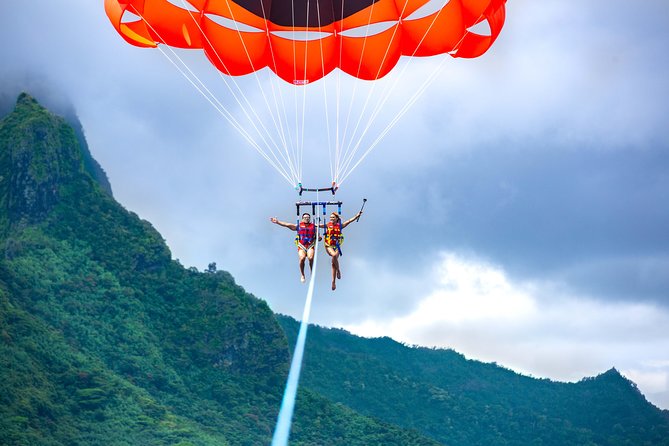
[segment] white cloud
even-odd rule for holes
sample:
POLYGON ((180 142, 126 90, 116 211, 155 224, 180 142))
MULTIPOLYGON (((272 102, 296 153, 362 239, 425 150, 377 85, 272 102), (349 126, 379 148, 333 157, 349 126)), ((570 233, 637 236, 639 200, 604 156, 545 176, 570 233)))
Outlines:
POLYGON ((659 352, 669 352, 669 314, 665 309, 646 304, 621 303, 611 304, 569 294, 559 284, 541 283, 516 283, 510 280, 502 269, 480 260, 467 258, 451 253, 444 253, 432 272, 423 279, 431 281, 432 290, 423 295, 414 309, 403 315, 387 318, 372 316, 359 323, 343 324, 344 328, 358 335, 369 337, 388 335, 407 344, 453 348, 469 357, 485 361, 494 361, 522 373, 564 381, 574 381, 587 376, 593 376, 615 366, 636 382, 647 397, 657 404, 667 408, 669 403, 660 393, 669 391, 667 357, 657 356, 659 352))
POLYGON ((637 383, 641 383, 646 391, 650 394, 665 392, 668 390, 669 382, 669 370, 650 371, 635 369, 630 369, 622 371, 628 378, 637 383))

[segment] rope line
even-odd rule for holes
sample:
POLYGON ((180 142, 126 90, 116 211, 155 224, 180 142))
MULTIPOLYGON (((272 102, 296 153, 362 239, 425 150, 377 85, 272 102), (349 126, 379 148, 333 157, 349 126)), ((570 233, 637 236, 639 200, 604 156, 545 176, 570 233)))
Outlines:
POLYGON ((288 173, 284 167, 272 160, 262 148, 244 128, 239 123, 231 112, 217 100, 215 96, 208 96, 202 88, 211 95, 202 82, 193 73, 194 78, 202 85, 201 89, 175 61, 171 59, 169 55, 158 46, 158 49, 168 60, 186 79, 226 120, 277 172, 290 184, 293 184, 288 173))
MULTIPOLYGON (((302 364, 306 341, 314 289, 315 280, 317 268, 318 252, 318 241, 316 241, 313 266, 310 277, 308 289, 299 330, 283 397, 275 429, 272 440, 271 446, 287 446, 291 427, 302 364)), ((317 225, 316 229, 318 238, 319 229, 317 225)), ((318 200, 318 191, 316 195, 318 200)))
MULTIPOLYGON (((421 86, 395 115, 387 126, 358 160, 350 170, 348 170, 351 163, 369 129, 388 100, 405 74, 409 65, 414 59, 416 53, 424 40, 436 22, 439 16, 443 10, 439 10, 434 16, 429 26, 424 33, 421 39, 413 52, 406 61, 399 75, 395 80, 391 87, 387 88, 385 92, 378 101, 374 110, 363 132, 351 154, 344 162, 341 171, 343 171, 341 179, 337 179, 340 185, 371 151, 396 124, 399 120, 418 99, 431 83, 434 81, 448 59, 444 56, 439 64, 426 79, 421 86)), ((458 48, 464 39, 466 35, 465 33, 453 48, 458 48)), ((483 17, 482 13, 477 20, 478 23, 483 17)))
MULTIPOLYGON (((277 158, 275 154, 253 122, 250 120, 256 131, 275 160, 272 160, 265 151, 243 127, 234 116, 218 99, 207 87, 203 81, 192 71, 187 63, 168 45, 165 46, 171 53, 174 59, 158 45, 155 46, 161 53, 194 88, 221 114, 260 155, 283 177, 292 185, 294 184, 285 168, 277 158), (174 60, 178 60, 182 67, 174 60)), ((132 12, 136 15, 154 32, 161 42, 165 41, 151 24, 135 7, 132 12)), ((228 85, 228 87, 242 109, 244 109, 232 91, 228 85)))
MULTIPOLYGON (((338 182, 339 172, 341 165, 342 154, 341 149, 345 144, 348 131, 351 114, 354 101, 357 95, 358 86, 361 82, 355 82, 348 109, 344 131, 341 137, 341 146, 338 145, 338 150, 336 158, 336 164, 335 177, 333 181, 338 182)), ((375 5, 375 1, 371 6, 366 27, 365 28, 365 35, 363 39, 363 43, 356 73, 356 78, 359 78, 368 38, 375 5)), ((342 18, 343 16, 343 10, 344 2, 342 2, 342 18)), ((358 120, 360 119, 364 110, 358 116, 358 120)), ((346 152, 344 151, 344 157, 346 152)))
MULTIPOLYGON (((230 85, 225 75, 217 70, 220 77, 234 98, 248 120, 261 137, 266 146, 270 151, 275 159, 279 162, 277 156, 256 126, 257 121, 273 145, 293 175, 294 181, 299 177, 296 170, 296 162, 291 159, 290 156, 283 131, 283 127, 280 122, 278 124, 275 113, 272 110, 264 89, 261 84, 260 79, 247 48, 237 21, 230 5, 228 3, 228 11, 235 25, 235 29, 242 45, 248 61, 253 71, 253 75, 273 123, 277 135, 282 143, 285 154, 279 148, 274 138, 264 124, 263 120, 259 117, 254 106, 250 102, 247 96, 240 87, 234 76, 228 76, 243 99, 246 105, 242 104, 237 95, 230 85), (255 120, 249 115, 249 111, 253 114, 255 120)), ((225 63, 213 44, 211 42, 193 13, 189 11, 190 15, 201 34, 212 49, 219 62, 225 69, 229 71, 225 63)), ((261 4, 264 18, 266 19, 265 14, 264 5, 261 4)), ((181 0, 185 10, 187 7, 185 0, 181 0)))
MULTIPOLYGON (((304 166, 307 101, 307 85, 302 85, 303 93, 299 100, 297 88, 292 88, 294 107, 294 123, 290 126, 283 89, 277 86, 278 81, 267 68, 271 90, 269 97, 263 86, 267 84, 262 82, 251 57, 238 22, 229 6, 229 13, 246 56, 274 127, 274 134, 269 130, 242 88, 234 77, 218 73, 248 123, 242 118, 244 125, 232 111, 217 98, 179 55, 171 47, 166 46, 172 56, 157 45, 158 49, 182 75, 247 142, 293 187, 301 183, 304 166)), ((425 80, 421 86, 390 119, 377 137, 365 148, 368 133, 399 85, 416 53, 442 12, 441 8, 433 17, 413 52, 392 82, 384 84, 371 83, 361 112, 355 121, 352 115, 353 104, 358 98, 358 82, 354 83, 348 107, 342 108, 341 67, 338 71, 335 94, 336 122, 333 129, 330 122, 329 97, 324 79, 323 101, 331 178, 336 184, 341 185, 399 121, 436 78, 444 64, 445 57, 425 80), (374 94, 379 85, 384 85, 382 94, 374 94), (372 97, 377 99, 376 104, 371 107, 372 97), (334 144, 330 137, 335 137, 334 144)), ((298 80, 296 10, 292 8, 292 27, 293 73, 296 84, 298 80)), ((202 28, 203 10, 198 17, 189 9, 189 14, 224 70, 228 69, 202 28)), ((362 55, 366 53, 372 16, 371 12, 362 42, 362 55)), ((270 28, 266 28, 269 49, 275 71, 277 62, 270 34, 270 28)), ((306 70, 309 54, 309 36, 305 35, 303 61, 306 70)), ((156 29, 133 7, 133 12, 141 18, 158 38, 163 41, 156 29)), ((324 51, 323 40, 319 39, 321 69, 325 75, 324 51)), ((319 0, 315 0, 315 4, 318 30, 322 32, 319 0)), ((389 53, 387 47, 378 70, 383 68, 389 53)), ((305 3, 307 21, 309 17, 311 1, 305 3)), ((391 42, 401 27, 396 25, 392 31, 391 42)), ((358 62, 357 75, 361 73, 363 56, 358 62)), ((342 59, 342 45, 339 45, 339 67, 342 59)), ((263 16, 266 20, 265 4, 261 2, 263 16)), ((465 34, 454 47, 458 48, 465 34)), ((405 2, 401 15, 407 6, 405 2)))
POLYGON ((435 69, 422 85, 404 106, 396 115, 360 158, 353 167, 351 167, 341 179, 340 184, 344 182, 348 177, 379 143, 404 115, 419 98, 428 87, 437 77, 443 67, 446 59, 444 58, 436 70, 435 69))

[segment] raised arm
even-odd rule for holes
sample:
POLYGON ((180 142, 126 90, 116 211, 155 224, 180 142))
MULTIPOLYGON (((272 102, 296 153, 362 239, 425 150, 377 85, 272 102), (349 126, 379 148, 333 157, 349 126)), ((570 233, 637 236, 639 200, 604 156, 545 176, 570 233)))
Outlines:
POLYGON ((270 220, 273 223, 287 228, 293 231, 297 230, 297 226, 295 223, 291 223, 285 222, 279 220, 275 217, 271 217, 270 220))
POLYGON ((351 223, 358 220, 360 216, 361 216, 363 212, 361 211, 354 216, 348 220, 343 223, 342 224, 342 229, 345 228, 351 223))

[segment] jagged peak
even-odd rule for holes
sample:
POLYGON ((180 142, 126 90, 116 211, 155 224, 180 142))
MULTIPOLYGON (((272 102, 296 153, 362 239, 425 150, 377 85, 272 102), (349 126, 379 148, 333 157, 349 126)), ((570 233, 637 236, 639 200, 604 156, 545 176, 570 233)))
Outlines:
POLYGON ((622 378, 622 374, 614 367, 612 367, 612 368, 608 370, 601 374, 601 376, 621 376, 622 378))
POLYGON ((21 92, 23 93, 20 93, 17 99, 16 105, 19 106, 26 106, 43 108, 37 101, 36 99, 26 92, 21 92))
POLYGON ((0 194, 0 201, 4 204, 10 226, 42 220, 60 199, 60 188, 85 176, 82 152, 74 130, 64 119, 50 112, 28 93, 24 92, 18 96, 14 110, 0 122, 0 194))
POLYGON ((16 104, 12 113, 37 113, 55 117, 53 114, 36 99, 27 92, 21 92, 16 100, 16 104))
POLYGON ((612 368, 595 376, 583 378, 580 382, 585 383, 591 382, 592 383, 607 383, 612 384, 618 386, 629 387, 635 389, 638 393, 638 389, 636 384, 617 370, 614 366, 612 368))

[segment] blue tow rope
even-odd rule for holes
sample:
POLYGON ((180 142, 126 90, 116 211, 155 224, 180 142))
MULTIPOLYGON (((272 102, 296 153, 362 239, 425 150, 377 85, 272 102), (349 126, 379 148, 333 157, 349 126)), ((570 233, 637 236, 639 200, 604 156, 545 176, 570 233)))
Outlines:
POLYGON ((290 433, 291 426, 302 363, 306 340, 314 287, 316 272, 318 253, 318 249, 316 246, 313 265, 310 277, 309 285, 301 322, 293 355, 285 389, 271 445, 274 446, 287 446, 290 433))

